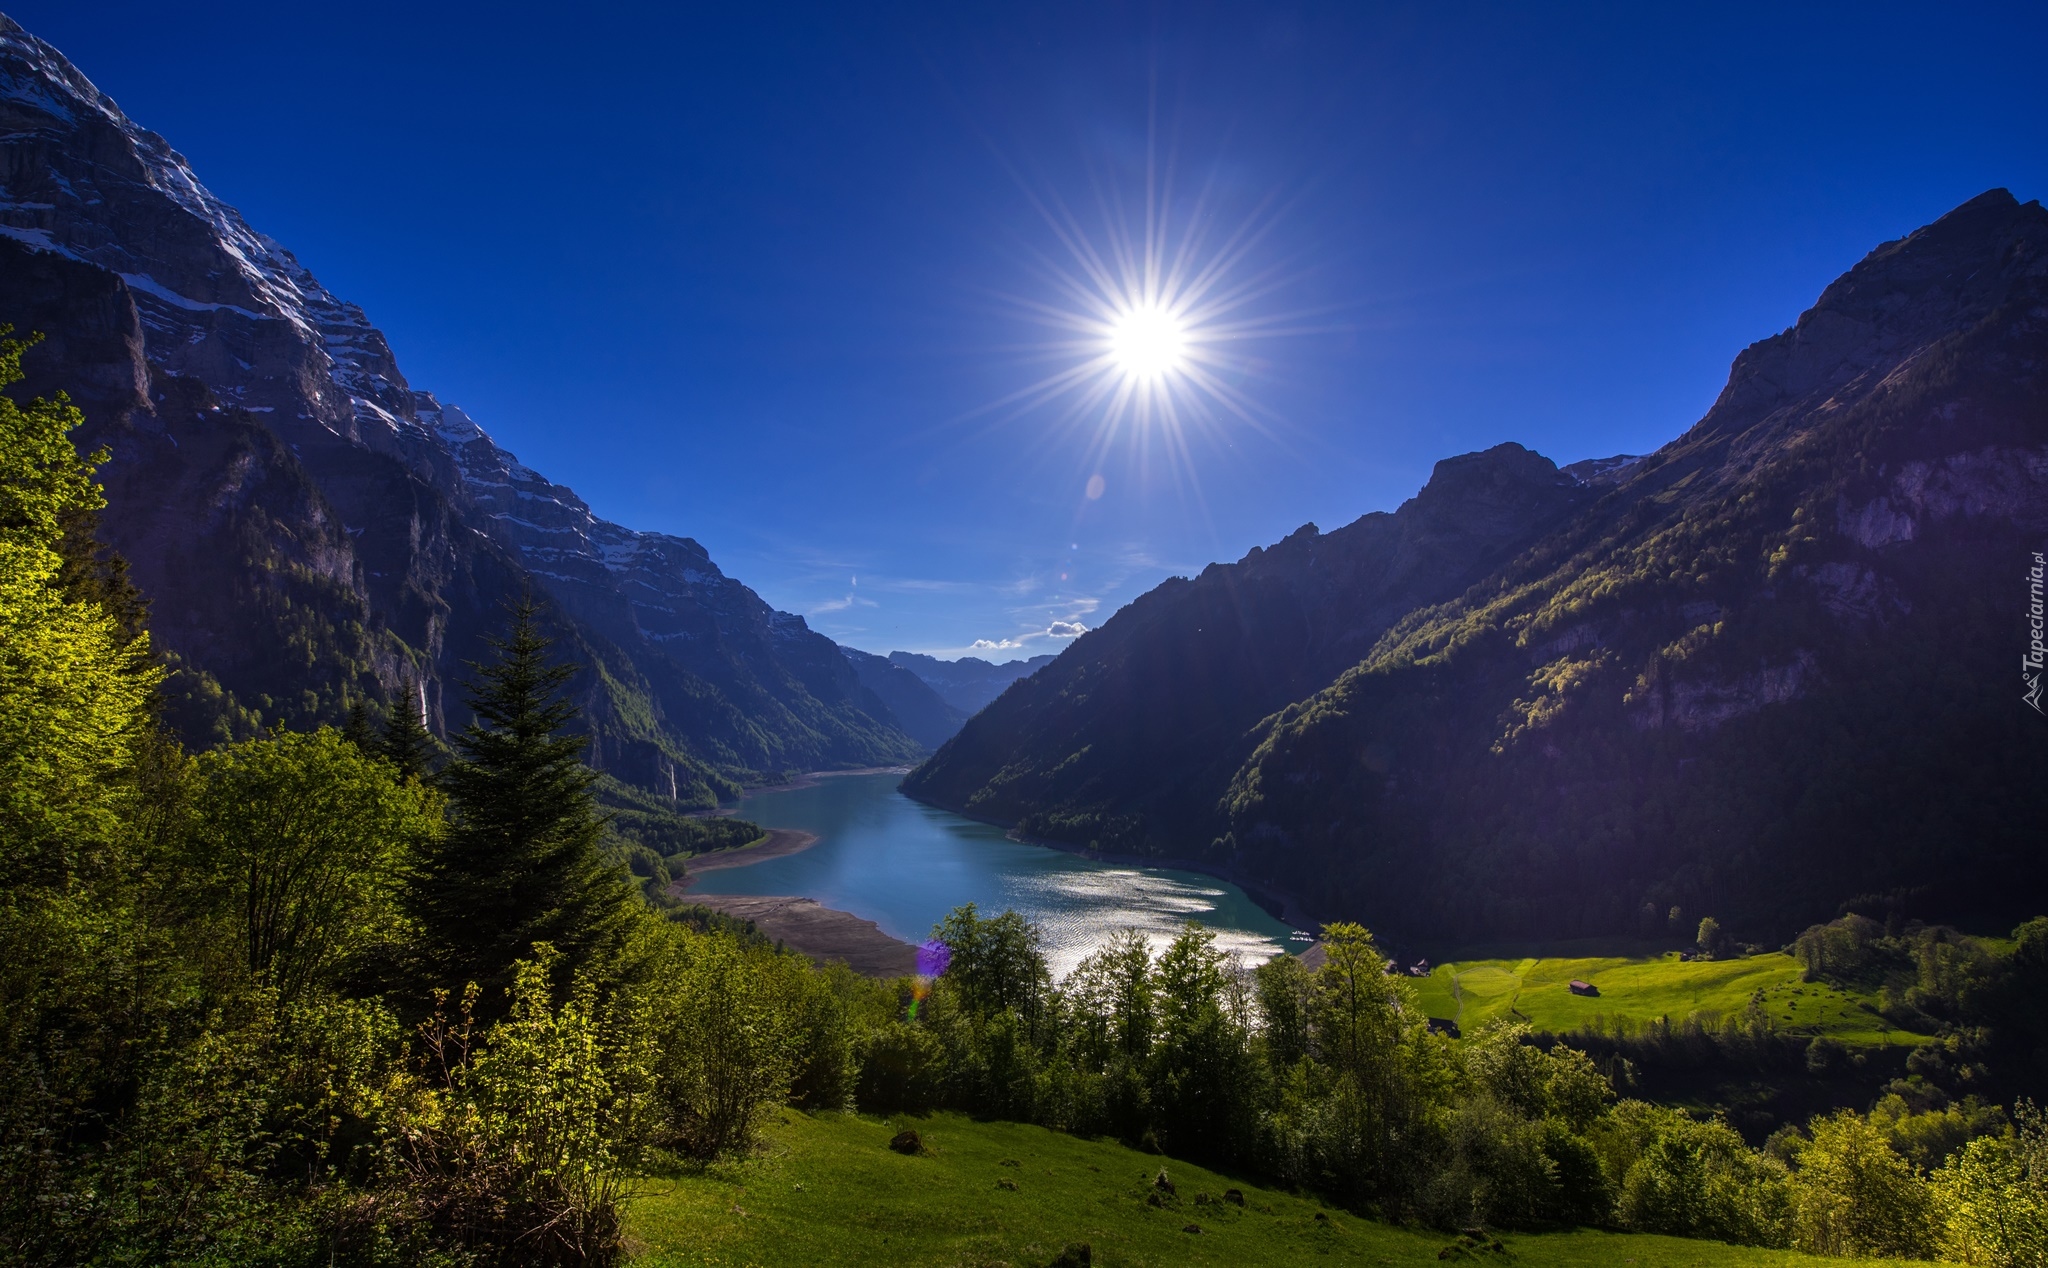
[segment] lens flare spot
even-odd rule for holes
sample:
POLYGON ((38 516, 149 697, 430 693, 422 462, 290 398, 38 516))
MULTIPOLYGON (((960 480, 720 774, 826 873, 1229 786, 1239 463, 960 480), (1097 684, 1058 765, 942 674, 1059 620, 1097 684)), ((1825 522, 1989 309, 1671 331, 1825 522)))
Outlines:
POLYGON ((918 946, 916 953, 916 974, 911 980, 911 998, 907 1007, 907 1017, 915 1022, 921 1004, 929 997, 933 984, 949 967, 952 954, 950 947, 939 939, 932 939, 918 946))
POLYGON ((1099 500, 1105 492, 1106 484, 1103 476, 1098 473, 1090 477, 1085 487, 1085 496, 1090 500, 1099 500))

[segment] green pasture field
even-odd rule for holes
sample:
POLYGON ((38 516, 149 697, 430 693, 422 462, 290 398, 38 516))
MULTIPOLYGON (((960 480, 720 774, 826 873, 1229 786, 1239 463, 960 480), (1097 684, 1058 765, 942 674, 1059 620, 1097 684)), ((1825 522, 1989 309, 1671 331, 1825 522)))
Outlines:
MULTIPOLYGON (((1457 1236, 1371 1222, 1304 1198, 1105 1141, 1080 1139, 1033 1126, 944 1115, 893 1119, 782 1111, 770 1122, 763 1150, 756 1157, 671 1176, 643 1178, 628 1211, 640 1268, 857 1268, 863 1264, 897 1268, 1041 1268, 1071 1243, 1089 1243, 1093 1265, 1120 1268, 1216 1265, 1237 1268, 1310 1264, 1435 1265, 1457 1236), (890 1152, 889 1138, 905 1126, 920 1132, 927 1150, 916 1157, 890 1152), (1146 1203, 1162 1165, 1177 1191, 1162 1207, 1146 1203), (1243 1193, 1242 1207, 1220 1200, 1232 1187, 1243 1193)), ((1835 1262, 1794 1254, 1654 1236, 1578 1231, 1536 1235, 1502 1234, 1503 1251, 1461 1249, 1445 1257, 1455 1261, 1586 1268, 1758 1268, 1835 1262)))
POLYGON ((1453 1020, 1465 1032, 1494 1017, 1525 1021, 1538 1030, 1566 1033, 1601 1017, 1646 1022, 1665 1016, 1678 1023, 1693 1012, 1739 1018, 1759 989, 1771 1020, 1781 1032, 1830 1037, 1849 1046, 1917 1045, 1930 1037, 1894 1028, 1875 1011, 1875 997, 1803 980, 1800 963, 1791 956, 1776 952, 1736 958, 1681 961, 1675 952, 1653 957, 1600 956, 1577 958, 1472 959, 1436 965, 1428 977, 1414 980, 1429 1016, 1453 1020), (1574 978, 1590 982, 1600 991, 1596 998, 1573 995, 1567 986, 1574 978))

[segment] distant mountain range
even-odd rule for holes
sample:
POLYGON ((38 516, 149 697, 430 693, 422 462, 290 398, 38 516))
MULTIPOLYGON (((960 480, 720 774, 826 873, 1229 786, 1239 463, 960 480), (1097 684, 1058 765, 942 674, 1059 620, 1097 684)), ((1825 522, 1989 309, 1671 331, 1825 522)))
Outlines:
POLYGON ((889 707, 906 733, 929 749, 936 749, 960 730, 967 720, 1014 683, 1056 660, 1053 654, 998 664, 972 657, 947 662, 925 654, 895 651, 884 657, 847 648, 842 651, 855 667, 861 683, 889 707))
POLYGON ((910 794, 1048 838, 1142 856, 1180 858, 1294 895, 1315 915, 1363 918, 1409 940, 1610 935, 1664 930, 1673 906, 1755 937, 1776 937, 1844 909, 1998 927, 2048 907, 2042 775, 2048 728, 2022 679, 2048 544, 2048 212, 1998 189, 1869 254, 1788 330, 1740 353, 1721 397, 1694 427, 1653 454, 1559 468, 1514 444, 1444 461, 1414 500, 1325 535, 1309 525, 1280 543, 1148 592, 980 713, 905 782, 910 794))
POLYGON ((459 408, 407 383, 385 339, 360 309, 329 293, 295 257, 210 193, 167 141, 135 123, 54 49, 0 16, 0 320, 46 337, 27 357, 27 394, 69 391, 88 417, 79 442, 109 449, 102 537, 126 558, 149 601, 155 642, 177 668, 167 702, 172 719, 196 742, 341 719, 355 697, 387 705, 410 677, 436 731, 466 720, 457 685, 521 592, 545 597, 564 651, 588 667, 576 687, 593 742, 589 759, 609 776, 677 805, 701 805, 749 780, 785 771, 909 762, 946 738, 963 718, 909 673, 877 674, 719 569, 695 540, 627 529, 597 517, 577 495, 520 463, 459 408))
POLYGON ((932 687, 948 705, 960 713, 964 719, 977 713, 1002 694, 1013 683, 1031 676, 1057 659, 1054 653, 1008 662, 994 663, 972 656, 946 662, 924 654, 895 651, 887 656, 890 662, 917 675, 932 687))

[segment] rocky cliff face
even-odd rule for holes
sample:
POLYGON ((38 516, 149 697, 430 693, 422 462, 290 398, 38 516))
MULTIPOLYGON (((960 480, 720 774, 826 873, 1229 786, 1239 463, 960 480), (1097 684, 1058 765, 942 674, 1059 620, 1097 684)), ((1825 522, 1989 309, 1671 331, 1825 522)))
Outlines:
POLYGON ((578 496, 519 463, 460 410, 412 387, 364 312, 332 295, 285 249, 212 195, 165 140, 133 123, 55 50, 0 17, 0 320, 47 335, 30 357, 31 391, 68 389, 88 413, 87 443, 109 446, 107 532, 154 603, 157 641, 187 669, 187 720, 211 730, 335 719, 351 694, 388 695, 402 672, 421 676, 438 726, 462 721, 452 684, 499 621, 502 604, 529 586, 554 602, 559 635, 592 670, 581 679, 598 764, 622 779, 690 801, 755 772, 898 761, 919 751, 830 642, 722 573, 695 541, 626 529, 598 518, 578 496))
POLYGON ((1155 589, 987 710, 906 782, 915 794, 1062 837, 1206 861, 1300 897, 1318 916, 1357 918, 1409 939, 1589 936, 1655 930, 1672 905, 1763 939, 1852 908, 1999 927, 2048 907, 2048 862, 2038 850, 2041 717, 2020 700, 2027 566, 2048 544, 2048 212, 1999 190, 1866 257, 1788 330, 1741 353, 1719 400, 1699 423, 1652 455, 1553 468, 1514 445, 1444 463, 1414 502, 1322 537, 1309 528, 1272 548, 1155 589))

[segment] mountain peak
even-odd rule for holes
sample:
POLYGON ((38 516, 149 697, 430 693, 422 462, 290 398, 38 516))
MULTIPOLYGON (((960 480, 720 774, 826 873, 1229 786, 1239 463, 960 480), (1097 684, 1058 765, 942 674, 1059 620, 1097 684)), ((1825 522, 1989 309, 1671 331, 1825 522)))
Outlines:
POLYGON ((1435 464, 1429 481, 1397 513, 1428 529, 1459 532, 1507 530, 1513 525, 1526 524, 1538 508, 1555 502, 1558 489, 1576 487, 1578 482, 1549 459, 1517 443, 1507 442, 1488 449, 1447 458, 1435 464))
POLYGON ((1905 237, 1880 245, 1833 283, 1790 329, 1750 346, 1735 358, 1725 390, 1694 430, 1697 436, 1735 435, 1801 404, 1815 404, 1871 375, 1882 378, 1941 339, 1983 322, 2022 287, 2048 275, 2048 211, 2037 201, 2022 203, 2002 187, 1980 194, 1905 237))

